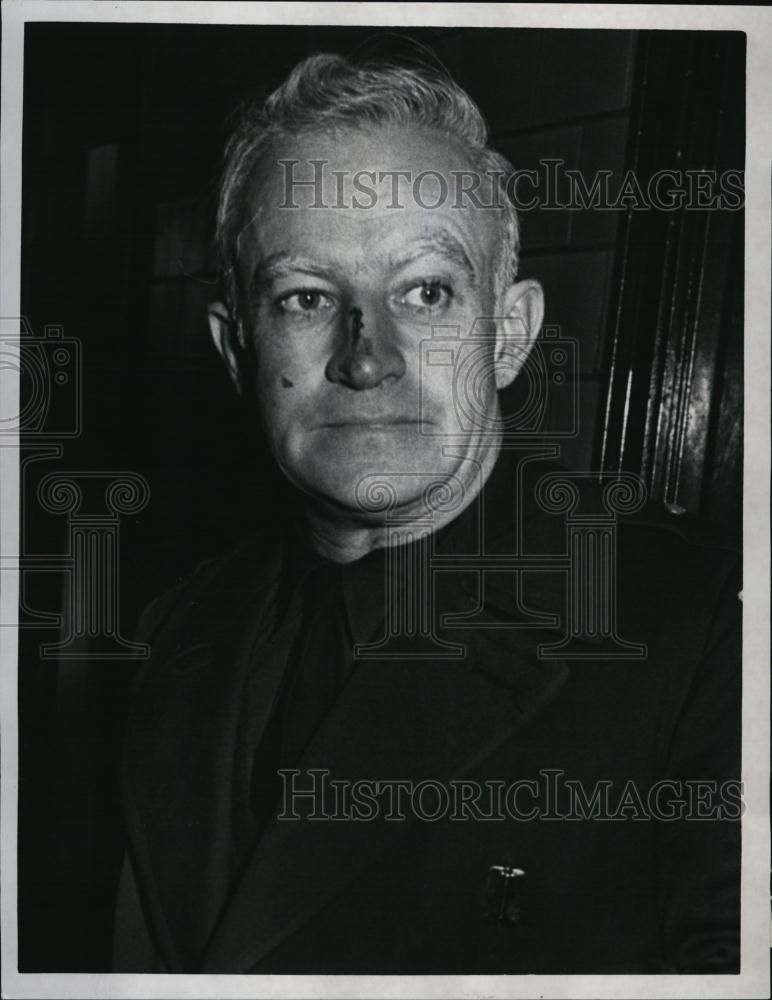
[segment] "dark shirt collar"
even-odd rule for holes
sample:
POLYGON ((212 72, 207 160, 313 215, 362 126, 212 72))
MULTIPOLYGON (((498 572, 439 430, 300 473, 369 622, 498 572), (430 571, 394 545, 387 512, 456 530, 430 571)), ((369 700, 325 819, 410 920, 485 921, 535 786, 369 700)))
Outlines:
MULTIPOLYGON (((315 587, 326 579, 341 586, 351 633, 356 642, 367 642, 383 620, 386 606, 385 590, 389 565, 389 554, 386 548, 377 549, 351 563, 337 564, 323 558, 311 547, 306 527, 297 507, 293 507, 284 524, 282 569, 277 596, 277 627, 281 627, 301 590, 314 578, 315 587)), ((444 556, 478 553, 484 534, 487 551, 510 550, 515 527, 513 464, 503 452, 477 497, 456 518, 440 527, 434 534, 431 543, 433 551, 444 556)), ((421 542, 413 542, 401 547, 400 564, 409 566, 413 562, 411 553, 421 542)))

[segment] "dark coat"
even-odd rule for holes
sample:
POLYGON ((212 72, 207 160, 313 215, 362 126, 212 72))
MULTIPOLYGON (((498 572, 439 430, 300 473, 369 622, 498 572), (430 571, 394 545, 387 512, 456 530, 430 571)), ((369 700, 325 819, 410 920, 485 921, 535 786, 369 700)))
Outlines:
MULTIPOLYGON (((264 725, 288 654, 280 633, 268 641, 280 562, 251 541, 155 602, 143 616, 141 632, 154 654, 138 677, 125 750, 123 784, 129 844, 117 909, 115 971, 268 973, 729 972, 739 967, 739 830, 737 807, 718 820, 708 803, 691 805, 714 818, 659 821, 629 803, 625 819, 471 818, 343 820, 273 820, 247 859, 232 891, 226 875, 238 841, 235 805, 247 779, 251 748, 244 722, 245 684, 257 684, 257 733, 264 725), (244 636, 248 621, 258 636, 258 668, 251 676, 244 636), (526 871, 506 900, 498 865, 526 871)), ((740 588, 734 556, 726 549, 696 541, 678 524, 649 511, 621 521, 618 530, 618 619, 620 635, 647 646, 646 660, 607 659, 602 642, 587 644, 586 659, 540 658, 537 643, 558 638, 565 611, 565 577, 534 574, 527 606, 560 612, 552 629, 519 629, 505 574, 485 587, 484 614, 501 627, 460 630, 467 654, 461 660, 377 660, 360 663, 299 766, 329 770, 331 778, 500 781, 573 779, 589 797, 596 782, 608 781, 615 804, 631 779, 643 798, 657 780, 725 782, 740 779, 740 588)), ((480 596, 475 573, 451 573, 450 608, 468 612, 480 596)), ((563 545, 556 519, 531 513, 526 536, 563 545)), ((533 802, 526 790, 520 810, 533 802)))

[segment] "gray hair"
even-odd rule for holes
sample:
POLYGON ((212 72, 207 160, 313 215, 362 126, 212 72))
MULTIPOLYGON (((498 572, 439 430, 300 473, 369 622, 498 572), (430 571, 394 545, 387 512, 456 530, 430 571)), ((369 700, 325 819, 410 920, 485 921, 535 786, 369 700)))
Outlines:
POLYGON ((316 54, 297 64, 284 82, 263 101, 246 104, 225 149, 216 220, 215 243, 228 306, 233 314, 238 300, 238 239, 242 226, 242 203, 246 186, 262 156, 276 139, 307 134, 331 127, 422 126, 436 130, 459 141, 477 172, 494 174, 501 209, 495 214, 502 228, 502 248, 495 281, 500 290, 518 274, 519 226, 516 209, 507 192, 507 180, 512 176, 512 166, 506 158, 488 146, 488 127, 479 109, 467 93, 447 74, 429 67, 408 67, 378 60, 356 62, 340 55, 316 54))

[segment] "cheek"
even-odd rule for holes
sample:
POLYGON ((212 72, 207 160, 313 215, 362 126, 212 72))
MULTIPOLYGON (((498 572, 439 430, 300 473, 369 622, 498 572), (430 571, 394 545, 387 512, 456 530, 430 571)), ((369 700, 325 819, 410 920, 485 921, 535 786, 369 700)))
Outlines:
POLYGON ((423 367, 421 374, 421 401, 423 409, 431 408, 436 419, 451 411, 453 407, 454 389, 454 366, 444 364, 440 366, 427 365, 423 367))
POLYGON ((303 450, 307 426, 317 409, 318 391, 310 366, 285 358, 279 359, 273 358, 258 366, 256 378, 256 393, 263 430, 274 454, 281 464, 297 460, 303 450))
POLYGON ((453 422, 457 415, 474 420, 477 413, 485 420, 497 398, 495 378, 495 358, 493 345, 483 331, 480 336, 480 343, 462 339, 449 338, 445 341, 432 341, 432 348, 442 360, 441 364, 423 364, 421 375, 421 392, 422 402, 432 403, 436 419, 453 422))
POLYGON ((272 436, 276 428, 281 432, 300 412, 303 399, 303 386, 300 376, 290 365, 282 365, 273 370, 258 369, 256 391, 260 411, 267 429, 272 436))
POLYGON ((256 363, 256 391, 262 408, 267 412, 282 410, 289 406, 297 405, 298 397, 303 395, 304 385, 313 374, 313 365, 308 358, 292 344, 265 336, 256 341, 255 355, 256 363))

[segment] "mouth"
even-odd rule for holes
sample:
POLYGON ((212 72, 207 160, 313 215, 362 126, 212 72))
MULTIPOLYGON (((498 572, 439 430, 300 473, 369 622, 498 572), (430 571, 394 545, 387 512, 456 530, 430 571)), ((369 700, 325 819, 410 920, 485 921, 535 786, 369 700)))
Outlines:
POLYGON ((358 418, 354 419, 329 421, 322 423, 318 427, 338 429, 384 430, 410 426, 418 426, 418 420, 401 417, 389 418, 380 417, 369 419, 358 418))

